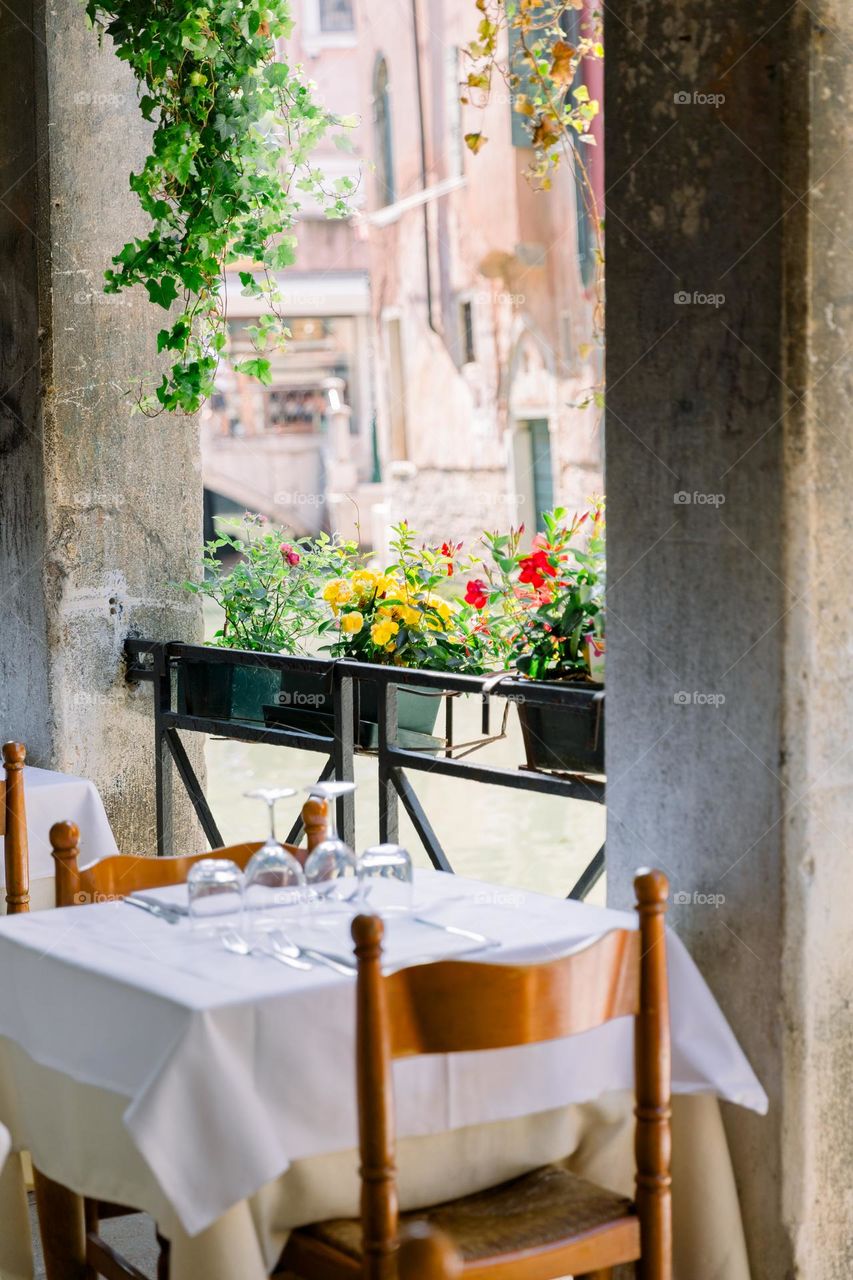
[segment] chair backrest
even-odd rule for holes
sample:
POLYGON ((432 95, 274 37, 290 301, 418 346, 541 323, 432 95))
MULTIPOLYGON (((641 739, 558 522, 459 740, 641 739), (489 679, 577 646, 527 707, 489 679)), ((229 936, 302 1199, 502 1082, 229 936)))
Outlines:
POLYGON ((21 743, 11 741, 3 744, 2 750, 5 778, 0 781, 0 832, 4 837, 5 882, 6 886, 5 900, 8 914, 28 912, 30 903, 28 842, 25 807, 23 770, 26 757, 26 747, 21 743))
MULTIPOLYGON (((80 833, 75 823, 60 822, 51 826, 50 837, 55 865, 56 905, 61 907, 115 899, 135 892, 184 883, 192 866, 203 859, 213 857, 231 859, 243 869, 263 842, 248 842, 212 850, 201 854, 172 857, 151 857, 127 855, 112 855, 82 867, 78 866, 80 833)), ((303 806, 302 813, 308 847, 284 846, 302 862, 312 849, 325 838, 328 827, 328 809, 325 801, 311 797, 303 806)))
POLYGON ((663 872, 642 870, 635 879, 640 930, 615 930, 566 956, 543 964, 521 966, 451 961, 414 966, 384 977, 381 968, 383 925, 378 916, 359 916, 352 924, 358 962, 357 1066, 362 1184, 362 1225, 366 1275, 382 1275, 396 1246, 398 1216, 395 1159, 392 1058, 412 1055, 490 1050, 568 1037, 629 1014, 635 1018, 637 1209, 640 1220, 644 1260, 667 1256, 671 1250, 669 1153, 670 1067, 668 993, 664 918, 669 886, 663 872))

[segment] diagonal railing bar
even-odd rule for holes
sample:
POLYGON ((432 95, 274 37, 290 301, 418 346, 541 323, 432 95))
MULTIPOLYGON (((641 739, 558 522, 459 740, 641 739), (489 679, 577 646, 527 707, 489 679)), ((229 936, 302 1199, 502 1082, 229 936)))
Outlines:
POLYGON ((605 848, 603 844, 585 869, 568 895, 568 899, 584 900, 601 878, 605 870, 605 848))
POLYGON ((176 728, 172 725, 164 729, 163 738, 170 752, 182 782, 189 796, 205 835, 212 848, 221 847, 224 843, 221 834, 208 804, 199 780, 176 728))
POLYGON ((452 873, 453 869, 427 816, 413 787, 403 771, 397 767, 390 772, 391 781, 405 808, 433 866, 440 871, 452 873))

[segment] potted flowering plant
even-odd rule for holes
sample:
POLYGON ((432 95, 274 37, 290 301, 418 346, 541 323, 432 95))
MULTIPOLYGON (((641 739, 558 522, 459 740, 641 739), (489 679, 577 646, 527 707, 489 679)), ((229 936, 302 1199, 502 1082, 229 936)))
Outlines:
MULTIPOLYGON (((391 546, 396 558, 381 571, 358 565, 349 573, 326 583, 322 593, 331 613, 319 629, 331 639, 330 654, 370 663, 478 675, 492 668, 484 621, 470 604, 452 597, 449 581, 460 566, 461 545, 445 542, 439 548, 420 543, 405 522, 395 526, 391 546)), ((407 687, 398 691, 398 720, 402 731, 429 735, 433 731, 442 694, 430 688, 407 687)), ((366 746, 375 739, 376 705, 375 688, 365 682, 361 692, 362 740, 366 746)))
POLYGON ((569 520, 563 508, 544 514, 545 531, 535 536, 531 550, 521 550, 521 529, 505 535, 489 534, 483 538, 489 556, 484 562, 484 577, 470 580, 465 597, 482 613, 491 615, 492 648, 530 681, 567 681, 577 686, 578 697, 571 706, 547 706, 524 700, 517 703, 530 768, 572 771, 603 771, 604 734, 603 703, 604 653, 605 522, 603 500, 588 511, 569 520))
MULTIPOLYGON (((280 530, 267 529, 263 516, 246 516, 247 536, 225 533, 205 545, 203 581, 182 583, 185 590, 216 602, 224 616, 211 645, 260 653, 308 654, 325 611, 321 595, 324 583, 356 554, 355 546, 322 533, 318 537, 287 540, 280 530), (227 548, 238 557, 230 571, 223 573, 218 553, 227 548)), ((283 700, 315 702, 326 694, 326 676, 275 670, 260 660, 256 664, 241 666, 190 659, 179 670, 179 699, 189 714, 212 718, 264 721, 264 706, 283 700)))

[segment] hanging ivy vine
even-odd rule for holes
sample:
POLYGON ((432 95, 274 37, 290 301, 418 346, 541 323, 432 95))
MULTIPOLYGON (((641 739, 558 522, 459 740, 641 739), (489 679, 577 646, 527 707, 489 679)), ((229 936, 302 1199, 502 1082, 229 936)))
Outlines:
MULTIPOLYGON (((147 414, 176 409, 193 414, 212 391, 219 359, 226 343, 224 268, 229 261, 238 269, 244 293, 263 300, 263 313, 249 331, 255 353, 234 366, 268 384, 271 379, 269 354, 289 336, 279 313, 275 273, 295 261, 295 221, 305 196, 321 202, 328 217, 345 216, 352 181, 343 177, 329 190, 311 160, 313 148, 330 127, 352 125, 353 121, 334 118, 317 103, 300 67, 276 59, 276 39, 289 36, 292 26, 288 0, 218 0, 208 8, 179 0, 87 0, 86 11, 95 28, 111 37, 117 56, 129 64, 140 86, 140 112, 154 125, 150 154, 129 182, 150 222, 147 234, 124 245, 105 276, 107 293, 143 285, 152 303, 169 315, 157 338, 157 350, 168 353, 172 363, 156 386, 140 389, 139 403, 147 414)), ((340 145, 347 146, 346 131, 334 134, 340 145)))
MULTIPOLYGON (((581 79, 584 61, 603 59, 600 11, 586 18, 584 0, 473 0, 480 15, 476 37, 465 48, 469 68, 462 88, 461 100, 485 111, 497 84, 508 91, 514 113, 519 117, 532 149, 532 160, 526 172, 529 180, 536 189, 548 191, 561 164, 568 166, 575 178, 595 239, 595 329, 603 335, 604 279, 603 225, 584 156, 585 149, 597 145, 592 127, 601 107, 581 79)), ((466 133, 467 147, 476 155, 489 141, 482 130, 466 133)), ((603 408, 603 388, 595 387, 579 407, 592 402, 603 408)))

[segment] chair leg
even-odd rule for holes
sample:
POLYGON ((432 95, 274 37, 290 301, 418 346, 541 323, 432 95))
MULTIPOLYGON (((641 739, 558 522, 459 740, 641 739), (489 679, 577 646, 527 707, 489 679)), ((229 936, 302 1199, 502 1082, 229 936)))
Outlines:
POLYGON ((46 1177, 34 1168, 33 1173, 34 1187, 47 1280, 86 1280, 87 1275, 85 1226, 83 1200, 75 1193, 46 1177))
POLYGON ((170 1242, 157 1232, 157 1240, 159 1247, 159 1251, 157 1269, 157 1280, 169 1280, 170 1262, 170 1242))

